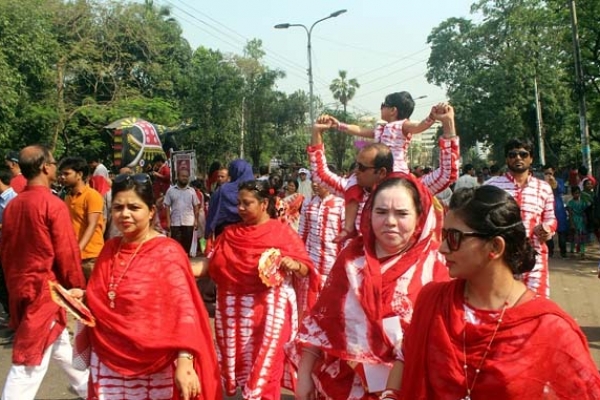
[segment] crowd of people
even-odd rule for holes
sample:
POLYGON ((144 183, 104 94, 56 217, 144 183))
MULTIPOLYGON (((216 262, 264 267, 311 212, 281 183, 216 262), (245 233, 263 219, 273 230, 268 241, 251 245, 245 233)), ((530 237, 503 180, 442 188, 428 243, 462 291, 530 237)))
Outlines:
MULTIPOLYGON (((52 358, 66 371, 71 389, 85 399, 220 399, 240 393, 244 399, 280 399, 282 387, 294 392, 297 399, 600 399, 600 375, 590 355, 586 340, 576 322, 549 299, 548 254, 556 231, 562 255, 561 222, 556 205, 556 181, 551 174, 541 179, 532 175, 533 146, 517 138, 504 144, 507 171, 479 183, 470 164, 459 179, 459 141, 450 104, 435 104, 425 121, 411 122, 415 102, 407 92, 389 94, 381 105, 382 123, 371 129, 346 124, 326 114, 316 120, 307 150, 309 165, 287 178, 239 159, 226 166, 214 162, 205 181, 192 180, 194 171, 181 169, 172 174, 167 158, 157 155, 151 171, 140 173, 124 168, 114 177, 99 160, 70 157, 57 161, 51 151, 37 144, 6 155, 8 170, 0 171, 0 218, 1 300, 14 332, 12 364, 2 391, 2 400, 34 399, 52 358), (327 162, 323 136, 335 130, 372 139, 357 152, 354 172, 348 176, 337 175, 327 162), (437 122, 441 124, 438 169, 411 173, 406 157, 411 137, 437 122), (72 298, 86 305, 96 323, 77 322, 72 345, 65 310, 52 300, 48 281, 64 286, 72 298)), ((585 181, 566 206, 575 222, 574 210, 585 203, 585 181)))

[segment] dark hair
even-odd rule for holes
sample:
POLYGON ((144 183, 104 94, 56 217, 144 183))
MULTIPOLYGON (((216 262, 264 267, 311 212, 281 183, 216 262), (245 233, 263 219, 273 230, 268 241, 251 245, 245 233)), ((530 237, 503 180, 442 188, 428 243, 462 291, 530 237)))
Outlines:
POLYGON ((484 185, 477 188, 464 188, 456 190, 451 199, 449 207, 467 226, 477 232, 490 235, 492 237, 499 236, 504 239, 506 246, 503 256, 504 261, 508 264, 513 274, 518 274, 531 271, 535 265, 536 253, 531 244, 522 221, 520 208, 512 196, 505 191, 497 187, 489 185, 484 185))
POLYGON ((281 176, 279 174, 275 173, 271 173, 269 176, 268 180, 271 188, 273 188, 276 192, 280 190, 283 184, 283 180, 281 176))
POLYGON ((581 193, 581 188, 580 190, 579 186, 575 185, 573 187, 572 185, 570 189, 571 193, 572 194, 577 193, 581 193))
POLYGON ((259 173, 262 177, 262 175, 267 175, 269 172, 269 167, 266 165, 261 165, 259 168, 259 173))
POLYGON ((252 192, 257 200, 262 201, 268 199, 267 212, 271 218, 278 218, 278 212, 276 208, 275 199, 276 191, 270 184, 268 180, 253 180, 240 183, 238 187, 239 190, 246 190, 252 192))
POLYGON ((403 187, 407 189, 411 195, 414 202, 415 207, 418 217, 423 211, 420 196, 417 189, 411 181, 405 178, 397 177, 383 180, 375 189, 371 196, 374 202, 380 192, 386 189, 394 187, 403 187))
POLYGON ((490 173, 493 174, 494 174, 500 171, 500 167, 496 164, 494 164, 490 166, 490 173))
POLYGON ((162 154, 158 154, 154 156, 153 161, 154 163, 159 162, 164 162, 166 161, 165 157, 162 154))
POLYGON ((151 210, 155 205, 155 201, 150 176, 144 173, 138 174, 121 174, 116 177, 113 182, 111 192, 113 201, 118 193, 125 191, 133 190, 151 210))
POLYGON ((405 91, 392 93, 386 96, 384 103, 388 106, 395 107, 397 110, 397 118, 401 120, 409 118, 412 114, 414 110, 415 104, 411 94, 405 91))
POLYGON ((38 152, 27 152, 24 156, 21 152, 19 155, 19 166, 24 177, 28 180, 35 178, 41 174, 42 165, 52 161, 52 157, 49 149, 43 145, 34 145, 30 148, 35 148, 38 152))
POLYGON ((11 171, 6 168, 0 168, 0 181, 5 185, 10 185, 10 182, 13 176, 12 175, 11 171))
POLYGON ((504 153, 505 157, 508 157, 508 154, 511 150, 523 148, 529 152, 531 157, 533 157, 533 144, 530 142, 526 140, 516 139, 518 138, 513 138, 508 141, 505 145, 504 149, 504 153))
POLYGON ((90 170, 89 166, 87 162, 84 158, 78 157, 67 157, 60 161, 59 170, 71 169, 77 173, 82 173, 82 179, 86 182, 90 174, 90 170))
POLYGON ((212 162, 208 168, 208 176, 211 176, 213 172, 215 172, 223 168, 227 169, 227 167, 226 166, 222 166, 220 162, 216 160, 212 162))
POLYGON ((393 171, 393 163, 394 165, 393 155, 389 147, 381 143, 370 143, 361 149, 361 151, 368 151, 374 149, 376 152, 375 156, 373 160, 373 166, 378 169, 382 168, 386 168, 388 174, 393 171))
POLYGON ((16 163, 18 164, 19 160, 19 153, 15 151, 9 151, 5 156, 5 160, 16 163))
POLYGON ((291 183, 294 185, 296 191, 298 191, 299 187, 299 186, 298 182, 294 179, 288 179, 287 182, 288 184, 291 183))
POLYGON ((578 174, 583 176, 587 176, 588 174, 588 169, 585 165, 581 165, 578 169, 578 174))
POLYGON ((470 164, 465 164, 463 167, 463 174, 467 174, 469 171, 474 169, 474 167, 473 165, 469 163, 470 164))
POLYGON ((554 166, 550 164, 545 164, 542 168, 543 170, 550 169, 555 170, 554 166))

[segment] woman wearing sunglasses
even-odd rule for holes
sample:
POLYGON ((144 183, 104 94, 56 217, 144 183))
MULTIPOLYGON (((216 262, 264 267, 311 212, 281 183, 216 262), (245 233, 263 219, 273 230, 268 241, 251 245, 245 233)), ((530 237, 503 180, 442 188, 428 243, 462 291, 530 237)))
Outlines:
POLYGON ((517 202, 502 189, 491 186, 483 186, 476 189, 463 189, 455 192, 445 219, 440 251, 445 255, 450 276, 458 279, 444 283, 434 283, 424 287, 417 301, 411 325, 406 335, 404 345, 405 364, 400 398, 413 400, 430 399, 600 399, 600 376, 590 355, 585 337, 575 321, 550 300, 536 294, 513 276, 529 271, 534 267, 536 255, 527 237, 517 202))
POLYGON ((340 254, 332 268, 325 286, 322 290, 316 304, 302 321, 296 348, 301 356, 298 371, 297 399, 331 398, 336 399, 375 399, 387 388, 393 395, 400 386, 403 333, 410 323, 416 297, 424 284, 433 280, 442 281, 449 279, 447 270, 438 251, 442 209, 435 208, 430 192, 415 176, 398 173, 392 173, 376 187, 365 207, 361 221, 361 236, 354 238, 340 254))
POLYGON ((87 287, 86 298, 89 307, 96 319, 96 326, 87 330, 91 346, 89 399, 121 398, 126 399, 199 399, 212 400, 222 397, 216 360, 207 313, 198 292, 187 255, 177 242, 158 233, 153 228, 152 221, 156 210, 150 178, 145 174, 123 174, 116 177, 112 186, 112 220, 122 236, 108 240, 99 256, 87 287))

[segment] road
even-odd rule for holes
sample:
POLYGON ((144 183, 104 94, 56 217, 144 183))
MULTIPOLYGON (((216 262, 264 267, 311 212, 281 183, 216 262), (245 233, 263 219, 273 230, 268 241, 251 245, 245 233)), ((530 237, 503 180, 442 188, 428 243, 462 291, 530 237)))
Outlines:
MULTIPOLYGON (((598 246, 590 246, 587 259, 583 260, 576 258, 554 258, 550 260, 551 296, 559 305, 575 318, 588 338, 591 353, 596 363, 600 368, 600 307, 596 307, 600 302, 600 281, 597 277, 597 265, 600 258, 600 251, 598 246)), ((70 400, 77 398, 67 390, 66 379, 61 371, 55 366, 51 364, 49 371, 38 393, 37 400, 70 400)), ((3 384, 10 365, 11 351, 11 345, 2 345, 0 349, 0 380, 3 384)), ((292 396, 284 395, 282 399, 292 399, 292 396)), ((0 337, 5 335, 7 331, 0 331, 0 337)), ((242 399, 238 395, 230 399, 242 399)))

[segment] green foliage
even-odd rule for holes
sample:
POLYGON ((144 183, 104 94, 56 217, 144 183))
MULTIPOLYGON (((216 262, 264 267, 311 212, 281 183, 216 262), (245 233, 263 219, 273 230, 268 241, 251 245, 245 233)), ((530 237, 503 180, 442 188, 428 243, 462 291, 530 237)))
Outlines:
MULTIPOLYGON (((565 164, 576 159, 578 155, 576 146, 566 147, 577 138, 577 107, 573 95, 573 70, 569 64, 573 54, 570 39, 570 25, 567 8, 564 2, 549 2, 538 0, 480 0, 473 5, 472 10, 479 13, 483 21, 478 23, 462 18, 450 18, 434 28, 428 39, 432 49, 428 64, 427 78, 431 82, 446 88, 450 100, 455 106, 463 154, 478 141, 491 147, 494 161, 503 162, 502 146, 509 137, 522 137, 537 143, 534 79, 538 82, 539 88, 547 162, 565 164)), ((597 18, 592 25, 598 31, 597 18)), ((599 69, 594 70, 597 78, 599 69)))
MULTIPOLYGON (((343 108, 343 114, 337 117, 342 121, 348 121, 347 105, 354 96, 357 90, 360 86, 357 80, 353 78, 348 80, 347 77, 347 71, 341 70, 339 72, 339 77, 334 79, 330 86, 334 99, 338 100, 341 104, 343 108)), ((343 166, 350 139, 347 134, 339 132, 331 136, 331 142, 334 162, 339 170, 341 170, 343 166)))
POLYGON ((139 117, 157 124, 171 126, 185 122, 194 127, 181 132, 176 138, 180 148, 196 150, 201 167, 216 158, 226 162, 240 155, 242 134, 245 130, 244 149, 257 166, 277 153, 291 159, 301 158, 299 142, 306 139, 303 134, 308 106, 307 96, 301 92, 288 95, 275 91, 275 84, 284 72, 267 68, 261 61, 265 53, 260 39, 250 40, 243 55, 224 55, 217 51, 201 47, 194 52, 183 37, 180 26, 170 15, 170 10, 150 0, 141 3, 120 1, 0 0, 0 145, 4 148, 17 149, 37 141, 52 146, 59 157, 66 154, 87 156, 93 154, 103 156, 110 164, 112 137, 103 127, 123 117, 139 117), (282 137, 289 139, 293 147, 285 146, 282 137))

